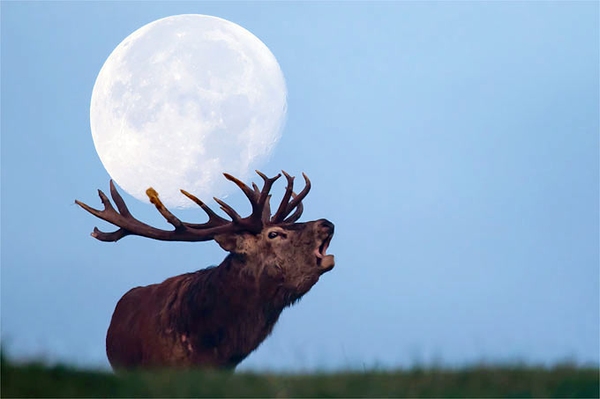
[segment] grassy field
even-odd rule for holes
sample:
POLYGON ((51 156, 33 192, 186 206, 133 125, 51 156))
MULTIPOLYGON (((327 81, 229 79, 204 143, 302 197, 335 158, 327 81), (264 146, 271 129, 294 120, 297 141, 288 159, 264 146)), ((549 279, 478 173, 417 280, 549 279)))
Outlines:
POLYGON ((1 397, 169 397, 409 397, 561 397, 598 398, 600 394, 599 368, 580 368, 566 365, 549 368, 541 368, 520 366, 506 367, 480 366, 456 370, 432 369, 418 369, 394 371, 376 371, 302 375, 290 375, 189 371, 133 372, 117 376, 111 373, 76 369, 65 366, 48 366, 34 363, 17 365, 2 359, 1 370, 1 397))

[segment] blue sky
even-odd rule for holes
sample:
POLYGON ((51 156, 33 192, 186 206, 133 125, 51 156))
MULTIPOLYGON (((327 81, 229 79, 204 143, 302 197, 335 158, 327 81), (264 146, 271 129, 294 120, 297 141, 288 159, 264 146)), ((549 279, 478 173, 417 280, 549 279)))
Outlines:
MULTIPOLYGON (((130 236, 116 244, 99 243, 88 235, 98 221, 74 205, 74 198, 99 207, 96 188, 107 189, 109 178, 94 149, 89 124, 89 104, 94 81, 107 56, 129 34, 155 19, 183 13, 211 14, 239 24, 261 39, 278 58, 288 86, 288 117, 279 146, 263 170, 271 175, 282 169, 296 175, 306 171, 314 186, 305 203, 304 221, 325 217, 337 224, 330 252, 336 254, 336 266, 295 306, 284 312, 272 335, 238 369, 300 370, 405 366, 434 363, 461 365, 481 361, 495 362, 522 361, 549 365, 563 360, 599 364, 599 72, 599 7, 597 2, 347 2, 201 2, 1 2, 1 343, 13 358, 37 357, 105 369, 104 335, 117 299, 131 287, 159 282, 168 277, 219 263, 226 254, 214 243, 163 243, 130 236)), ((151 206, 125 197, 137 217, 157 225, 163 221, 151 206)), ((196 210, 177 212, 186 220, 204 217, 196 210)), ((245 206, 241 195, 231 197, 232 205, 245 206)))

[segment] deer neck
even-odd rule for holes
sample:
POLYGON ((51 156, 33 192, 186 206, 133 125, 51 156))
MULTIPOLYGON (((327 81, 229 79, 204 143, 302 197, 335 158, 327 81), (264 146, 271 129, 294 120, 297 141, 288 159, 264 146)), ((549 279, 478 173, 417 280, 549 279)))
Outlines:
POLYGON ((192 347, 219 352, 219 359, 228 364, 235 358, 235 364, 253 351, 270 333, 285 306, 265 281, 258 280, 251 274, 243 272, 244 258, 230 254, 219 266, 194 273, 194 282, 190 286, 187 297, 187 312, 193 315, 187 325, 182 325, 179 331, 187 337, 192 337, 192 347))
POLYGON ((282 277, 268 272, 269 265, 262 262, 258 262, 248 265, 248 259, 242 255, 234 254, 230 254, 219 267, 222 271, 222 280, 225 286, 232 288, 228 292, 230 293, 229 298, 235 303, 240 302, 241 308, 247 307, 243 310, 247 314, 263 313, 272 317, 275 312, 278 315, 284 308, 290 304, 288 297, 282 290, 282 277))

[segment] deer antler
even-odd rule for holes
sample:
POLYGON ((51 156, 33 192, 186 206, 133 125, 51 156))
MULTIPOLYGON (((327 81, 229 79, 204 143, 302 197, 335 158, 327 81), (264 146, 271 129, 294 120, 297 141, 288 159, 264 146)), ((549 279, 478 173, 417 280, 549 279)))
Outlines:
POLYGON ((254 182, 251 188, 240 180, 226 173, 223 175, 239 187, 251 203, 252 211, 250 215, 243 218, 230 206, 218 198, 214 198, 221 208, 232 220, 228 220, 218 215, 198 198, 184 190, 180 191, 202 208, 209 218, 207 222, 200 224, 183 222, 170 212, 159 199, 158 194, 153 188, 146 189, 146 193, 161 215, 173 226, 175 230, 166 230, 155 228, 140 221, 132 216, 123 199, 116 189, 112 179, 110 183, 110 194, 117 208, 115 209, 106 195, 101 190, 97 191, 104 206, 104 210, 97 210, 80 201, 76 200, 76 204, 95 216, 120 228, 113 232, 104 232, 95 227, 91 235, 101 241, 116 241, 128 235, 136 235, 166 241, 205 241, 213 239, 218 234, 247 231, 256 234, 260 232, 265 225, 284 223, 292 223, 299 219, 302 213, 303 207, 301 202, 308 193, 311 186, 310 181, 307 176, 303 174, 306 184, 302 191, 297 195, 293 192, 293 177, 282 171, 288 182, 285 193, 275 215, 270 217, 270 188, 281 175, 270 178, 260 172, 255 171, 265 181, 261 190, 254 182))

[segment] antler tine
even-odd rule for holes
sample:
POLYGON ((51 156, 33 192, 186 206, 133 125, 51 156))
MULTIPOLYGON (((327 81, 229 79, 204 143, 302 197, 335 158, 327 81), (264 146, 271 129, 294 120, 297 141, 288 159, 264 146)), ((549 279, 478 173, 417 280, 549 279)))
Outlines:
POLYGON ((185 229, 183 222, 171 213, 163 204, 160 200, 156 191, 151 187, 146 190, 146 194, 152 204, 154 204, 156 208, 161 214, 170 224, 174 226, 176 230, 181 230, 185 229))
POLYGON ((209 218, 208 222, 201 224, 184 223, 187 227, 194 228, 199 228, 216 227, 225 225, 231 222, 224 218, 223 218, 215 213, 215 212, 202 201, 195 196, 181 188, 180 192, 193 201, 202 208, 209 218))
POLYGON ((235 183, 244 193, 252 204, 255 200, 256 194, 253 189, 249 187, 243 182, 235 177, 227 173, 223 173, 226 179, 227 179, 235 183))
MULTIPOLYGON (((286 218, 283 222, 286 223, 293 223, 297 221, 301 216, 303 212, 303 206, 302 202, 299 202, 293 214, 286 218)), ((293 194, 295 196, 296 196, 294 192, 293 194)))
POLYGON ((233 222, 235 223, 239 223, 242 221, 242 217, 229 205, 223 201, 216 197, 212 198, 219 204, 221 209, 231 217, 233 222))
POLYGON ((254 171, 264 180, 264 184, 257 202, 257 206, 258 206, 261 213, 265 203, 269 195, 270 190, 275 181, 281 177, 281 174, 279 173, 275 176, 273 178, 269 178, 258 170, 254 171))
POLYGON ((263 210, 261 219, 263 224, 268 224, 270 220, 271 216, 271 212, 270 203, 271 195, 269 194, 265 203, 263 210))
POLYGON ((88 212, 97 217, 105 220, 102 213, 107 211, 108 207, 112 208, 112 206, 109 201, 105 194, 100 190, 98 190, 98 193, 103 203, 105 208, 104 211, 101 211, 91 207, 88 205, 78 200, 75 200, 75 203, 81 207, 88 212))
POLYGON ((111 179, 109 184, 110 188, 111 197, 112 197, 115 203, 120 214, 125 217, 130 217, 131 215, 122 197, 118 192, 112 179, 111 179))
POLYGON ((115 211, 114 208, 110 202, 110 201, 107 196, 106 196, 102 190, 98 190, 98 194, 104 207, 104 211, 108 212, 110 211, 114 212, 115 211))
POLYGON ((256 195, 259 196, 260 196, 261 189, 260 191, 260 189, 253 181, 252 186, 256 195))
POLYGON ((108 233, 101 231, 95 226, 91 236, 101 241, 108 242, 115 242, 124 237, 130 234, 129 232, 121 228, 113 232, 108 233))
POLYGON ((289 175, 289 174, 282 170, 282 172, 286 178, 287 182, 286 191, 275 214, 271 219, 271 223, 281 223, 284 219, 286 215, 288 203, 292 195, 294 179, 294 177, 289 175))

